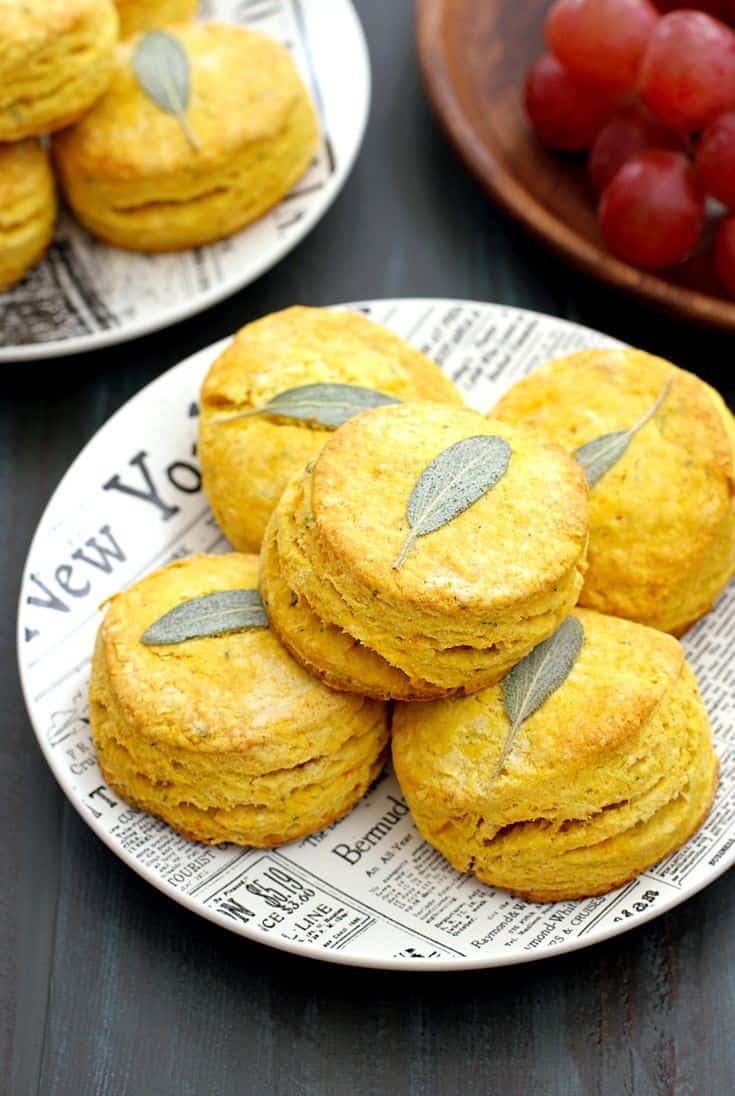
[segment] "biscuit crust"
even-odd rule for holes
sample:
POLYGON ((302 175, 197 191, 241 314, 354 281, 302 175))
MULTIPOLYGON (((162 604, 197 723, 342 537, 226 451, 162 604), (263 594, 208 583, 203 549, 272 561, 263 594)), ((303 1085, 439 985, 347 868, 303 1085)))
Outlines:
POLYGON ((105 91, 112 76, 118 33, 118 16, 113 0, 4 0, 0 0, 0 141, 16 141, 25 137, 42 135, 68 125, 80 118, 105 91))
POLYGON ((193 18, 198 7, 198 0, 115 0, 120 20, 120 38, 128 38, 135 34, 168 24, 182 22, 193 18))
MULTIPOLYGON (((335 433, 307 471, 289 484, 272 518, 279 566, 288 589, 322 622, 342 631, 407 676, 417 696, 426 696, 426 684, 445 695, 458 691, 472 692, 496 681, 535 645, 550 634, 574 604, 581 586, 586 546, 586 486, 579 468, 561 451, 526 432, 487 422, 473 412, 424 403, 383 407, 356 417, 335 433), (407 531, 405 512, 408 496, 419 475, 437 453, 462 438, 499 433, 513 445, 509 471, 491 492, 439 530, 419 540, 400 571, 392 567, 407 531)), ((289 614, 274 610, 275 626, 298 657, 305 633, 293 639, 289 614)), ((270 599, 268 574, 260 574, 265 598, 270 599)), ((305 660, 320 666, 315 648, 305 660)))
POLYGON ((299 838, 341 817, 365 791, 382 767, 388 735, 385 705, 331 691, 306 673, 280 645, 270 629, 255 629, 225 636, 201 638, 166 647, 148 647, 140 643, 140 635, 158 617, 183 600, 216 590, 253 587, 257 576, 256 557, 232 554, 225 556, 196 556, 170 564, 112 600, 101 626, 94 655, 90 695, 91 729, 105 780, 127 801, 159 816, 187 836, 198 841, 272 845, 299 838))
POLYGON ((278 551, 275 523, 269 523, 260 558, 261 587, 271 626, 283 644, 304 667, 330 687, 339 691, 356 692, 379 700, 399 699, 407 701, 429 700, 443 695, 443 690, 426 681, 412 679, 342 630, 321 620, 310 608, 305 599, 298 597, 285 580, 278 551))
POLYGON ((27 139, 16 143, 0 146, 0 291, 4 291, 17 281, 42 257, 53 237, 57 208, 55 184, 44 147, 37 140, 27 139))
POLYGON ((522 727, 511 756, 497 780, 491 777, 509 726, 499 685, 468 698, 420 706, 397 705, 394 713, 393 754, 397 776, 421 833, 460 871, 473 871, 481 880, 538 902, 587 897, 616 888, 679 847, 696 831, 708 813, 716 785, 718 766, 707 716, 680 644, 672 637, 625 620, 581 609, 575 611, 586 632, 583 649, 568 679, 522 727))
POLYGON ((732 415, 716 392, 697 377, 664 360, 636 350, 586 350, 544 365, 514 386, 489 414, 494 418, 531 427, 571 451, 595 437, 633 425, 653 404, 669 379, 673 386, 660 410, 632 441, 628 450, 590 491, 590 531, 589 566, 579 604, 680 634, 707 612, 735 570, 735 434, 732 415))
POLYGON ((289 52, 279 43, 258 31, 216 23, 188 23, 167 27, 188 53, 191 70, 191 98, 186 120, 200 147, 193 147, 176 118, 160 108, 140 89, 131 64, 136 39, 119 46, 115 71, 108 92, 79 123, 55 137, 52 148, 62 188, 77 216, 95 235, 118 247, 154 252, 187 249, 235 233, 280 200, 307 167, 317 145, 318 125, 315 110, 289 52))
POLYGON ((259 551, 268 520, 289 479, 315 457, 331 433, 326 427, 257 415, 224 424, 215 419, 262 406, 281 391, 307 384, 337 382, 373 388, 401 400, 433 400, 461 406, 464 402, 451 381, 433 362, 396 335, 358 313, 295 306, 264 317, 241 328, 232 343, 212 365, 202 388, 199 445, 204 489, 220 526, 233 546, 242 551, 259 551))

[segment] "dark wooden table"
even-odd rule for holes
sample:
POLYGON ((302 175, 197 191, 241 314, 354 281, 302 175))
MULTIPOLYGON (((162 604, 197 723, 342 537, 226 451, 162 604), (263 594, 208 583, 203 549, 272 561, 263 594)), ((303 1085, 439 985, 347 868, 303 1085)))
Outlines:
POLYGON ((351 299, 408 295, 451 296, 512 303, 583 321, 694 369, 734 401, 733 338, 678 325, 572 273, 494 210, 461 169, 430 116, 418 83, 409 0, 357 0, 373 56, 374 100, 365 146, 347 187, 323 222, 281 265, 226 303, 169 331, 106 352, 4 369, 0 445, 2 658, 0 685, 4 714, 0 832, 4 873, 0 909, 0 1034, 3 1052, 0 1091, 15 1096, 168 1096, 234 1093, 293 1096, 480 1094, 717 1094, 735 1091, 735 871, 670 914, 612 942, 555 960, 495 971, 434 975, 353 970, 309 962, 257 946, 208 924, 163 897, 110 854, 63 799, 38 749, 22 702, 15 665, 14 624, 20 572, 33 529, 53 488, 78 450, 119 405, 162 370, 255 317, 295 302, 319 305, 351 299))

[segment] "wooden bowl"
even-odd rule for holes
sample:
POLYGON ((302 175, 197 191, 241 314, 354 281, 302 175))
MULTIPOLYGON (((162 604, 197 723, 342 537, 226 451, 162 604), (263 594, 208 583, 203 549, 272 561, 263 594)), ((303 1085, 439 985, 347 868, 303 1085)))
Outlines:
POLYGON ((703 248, 685 263, 664 274, 646 274, 613 257, 603 246, 597 225, 595 197, 586 180, 585 157, 548 151, 536 140, 523 106, 523 87, 528 70, 544 48, 543 23, 549 0, 417 0, 417 27, 418 49, 424 82, 434 110, 468 168, 493 198, 537 236, 587 273, 630 292, 667 311, 717 327, 735 329, 735 301, 727 298, 715 275, 709 248, 703 248))

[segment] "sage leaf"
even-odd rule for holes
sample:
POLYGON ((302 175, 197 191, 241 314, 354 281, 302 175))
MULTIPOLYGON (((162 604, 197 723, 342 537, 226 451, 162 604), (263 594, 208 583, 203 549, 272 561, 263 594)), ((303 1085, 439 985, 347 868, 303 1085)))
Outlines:
POLYGON ((422 472, 409 497, 406 514, 410 531, 393 565, 394 569, 400 569, 416 539, 436 530, 467 509, 499 482, 507 470, 512 454, 511 445, 504 439, 495 435, 480 435, 461 440, 439 453, 422 472))
POLYGON ((568 616, 550 637, 540 643, 523 659, 512 668, 502 681, 503 702, 511 725, 492 776, 493 780, 500 774, 511 752, 520 727, 567 679, 583 646, 584 638, 583 626, 577 617, 568 616))
POLYGON ((132 60, 133 71, 142 90, 160 109, 175 116, 191 146, 199 152, 201 146, 190 126, 186 115, 190 98, 190 63, 185 49, 178 39, 164 30, 152 30, 145 34, 136 46, 132 60))
POLYGON ((360 412, 400 401, 384 393, 368 388, 354 385, 337 383, 316 383, 292 388, 279 393, 261 407, 250 409, 215 419, 215 423, 225 423, 258 415, 269 415, 304 421, 335 429, 342 425, 360 412))
POLYGON ((584 471, 589 488, 593 487, 602 477, 624 455, 633 439, 658 411, 667 397, 673 381, 669 379, 663 387, 655 403, 643 417, 631 428, 606 434, 587 442, 576 450, 574 456, 584 471))
POLYGON ((259 592, 255 589, 232 589, 200 596, 181 603, 161 617, 147 629, 140 639, 143 644, 153 646, 177 644, 193 638, 222 635, 252 628, 268 628, 269 622, 259 592))

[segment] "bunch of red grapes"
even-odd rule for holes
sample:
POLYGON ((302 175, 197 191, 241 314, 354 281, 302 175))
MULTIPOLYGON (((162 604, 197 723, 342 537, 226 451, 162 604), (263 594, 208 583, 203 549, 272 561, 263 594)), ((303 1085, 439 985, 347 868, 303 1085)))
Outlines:
POLYGON ((709 197, 727 208, 713 235, 716 272, 730 295, 735 296, 735 31, 725 20, 735 21, 735 0, 709 0, 694 5, 661 0, 656 7, 650 0, 556 0, 548 13, 545 29, 549 50, 536 63, 526 81, 526 107, 538 136, 545 145, 562 150, 589 150, 588 171, 591 184, 599 196, 599 223, 608 250, 640 269, 659 270, 686 260, 701 238, 709 197))

